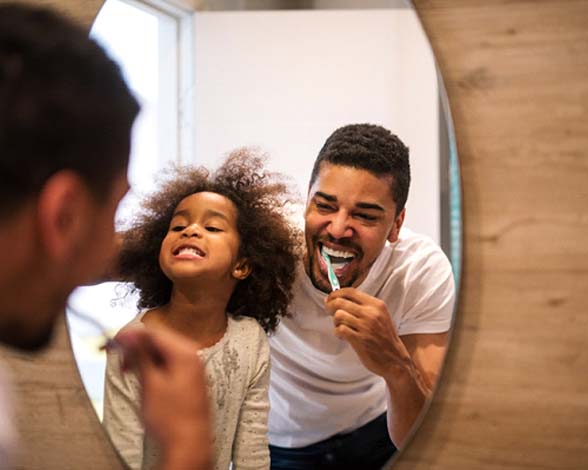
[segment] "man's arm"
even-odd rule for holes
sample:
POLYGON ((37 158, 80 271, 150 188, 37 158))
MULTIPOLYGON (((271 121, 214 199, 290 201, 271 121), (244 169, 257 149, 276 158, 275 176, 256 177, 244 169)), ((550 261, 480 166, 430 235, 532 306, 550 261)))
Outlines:
POLYGON ((398 447, 402 447, 414 424, 427 400, 431 398, 443 363, 448 343, 448 332, 435 334, 415 334, 402 336, 401 338, 411 358, 412 362, 409 367, 399 370, 389 377, 384 377, 387 385, 388 419, 388 427, 391 439, 398 447))
POLYGON ((388 426, 391 439, 398 448, 402 447, 425 403, 430 398, 440 370, 447 345, 447 333, 433 334, 416 334, 399 337, 386 306, 383 301, 353 288, 344 288, 330 294, 326 300, 326 309, 333 317, 336 336, 349 342, 366 368, 384 379, 387 385, 388 395, 388 426))

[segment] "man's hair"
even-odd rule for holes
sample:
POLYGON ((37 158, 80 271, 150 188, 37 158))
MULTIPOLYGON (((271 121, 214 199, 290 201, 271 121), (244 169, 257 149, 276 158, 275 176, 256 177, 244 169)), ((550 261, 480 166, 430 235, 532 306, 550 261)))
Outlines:
POLYGON ((49 177, 60 170, 71 169, 80 175, 97 198, 105 199, 115 175, 127 168, 131 126, 140 108, 124 81, 119 68, 80 26, 48 9, 16 4, 0 4, 0 217, 16 209, 28 199, 38 193, 49 177))
POLYGON ((238 149, 231 152, 223 164, 212 175, 205 167, 181 166, 170 170, 169 178, 159 190, 143 201, 142 208, 131 222, 131 228, 123 234, 123 240, 119 261, 118 272, 123 279, 134 283, 132 290, 139 290, 138 308, 152 308, 164 305, 170 301, 173 285, 160 268, 159 257, 162 242, 168 232, 170 223, 176 208, 183 199, 193 194, 203 192, 213 192, 221 195, 233 202, 237 209, 237 229, 240 239, 240 257, 246 258, 253 271, 246 279, 239 281, 229 300, 227 310, 233 314, 254 317, 267 332, 273 331, 279 322, 280 317, 288 315, 288 307, 292 298, 292 286, 294 281, 297 261, 301 258, 302 232, 287 220, 287 202, 294 202, 298 199, 291 193, 279 174, 267 172, 263 167, 264 159, 247 149, 238 149))
POLYGON ((401 212, 406 203, 410 184, 409 150, 397 136, 381 126, 370 124, 352 124, 341 127, 334 131, 324 144, 315 161, 310 180, 309 187, 313 185, 318 176, 322 162, 366 170, 378 177, 392 176, 391 195, 396 204, 397 215, 401 212))

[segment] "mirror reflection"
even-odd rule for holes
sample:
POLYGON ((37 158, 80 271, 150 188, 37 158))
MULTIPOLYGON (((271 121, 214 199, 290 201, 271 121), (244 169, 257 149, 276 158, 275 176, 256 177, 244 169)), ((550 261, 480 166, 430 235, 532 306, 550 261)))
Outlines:
POLYGON ((159 453, 144 436, 137 416, 139 383, 121 372, 116 352, 109 353, 108 378, 105 385, 106 357, 99 349, 101 332, 81 315, 94 317, 112 335, 128 324, 144 327, 170 326, 203 344, 212 407, 215 411, 217 468, 268 467, 270 443, 272 468, 285 468, 295 462, 303 468, 380 468, 400 450, 431 398, 448 344, 460 259, 460 238, 458 170, 450 118, 431 50, 414 10, 405 2, 378 2, 377 9, 338 9, 338 2, 327 2, 314 10, 195 11, 180 1, 106 0, 91 33, 122 66, 127 80, 144 106, 135 126, 129 176, 132 189, 119 209, 119 230, 124 233, 121 259, 133 259, 119 273, 132 284, 110 282, 78 289, 71 297, 68 318, 73 348, 86 389, 118 450, 131 468, 152 467, 159 453), (300 200, 286 213, 272 213, 289 194, 273 192, 265 216, 240 203, 264 188, 241 186, 242 195, 233 200, 223 189, 254 170, 259 152, 267 155, 267 170, 287 173, 300 200), (168 174, 174 190, 157 199, 158 177, 172 163, 225 169, 223 179, 197 172, 168 174), (294 231, 276 229, 283 222, 303 231, 304 256, 297 262, 294 231), (225 254, 208 274, 183 272, 204 260, 213 261, 215 252, 225 254), (141 217, 140 202, 155 196, 157 211, 141 217), (153 238, 151 248, 132 242, 147 233, 153 238), (244 218, 256 227, 253 237, 237 222, 244 218), (260 272, 271 272, 265 284, 255 277, 260 272), (235 294, 252 285, 253 296, 235 294), (274 225, 264 225, 268 211, 273 215, 274 225), (160 279, 140 274, 160 270, 160 279), (190 191, 179 190, 182 182, 189 182, 190 191), (158 221, 164 232, 149 229, 158 221), (328 274, 342 287, 335 291, 328 274), (292 316, 282 317, 286 303, 292 316), (138 34, 126 35, 130 24, 138 34), (410 184, 408 178, 407 153, 410 157, 410 184))

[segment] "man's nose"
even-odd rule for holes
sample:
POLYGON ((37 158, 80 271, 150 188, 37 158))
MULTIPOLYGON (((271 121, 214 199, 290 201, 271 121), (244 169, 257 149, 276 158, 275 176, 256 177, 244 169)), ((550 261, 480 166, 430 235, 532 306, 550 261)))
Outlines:
POLYGON ((330 223, 327 227, 327 231, 330 236, 335 239, 339 239, 344 238, 351 237, 353 232, 352 228, 349 223, 349 218, 347 214, 343 212, 338 212, 332 216, 330 223))

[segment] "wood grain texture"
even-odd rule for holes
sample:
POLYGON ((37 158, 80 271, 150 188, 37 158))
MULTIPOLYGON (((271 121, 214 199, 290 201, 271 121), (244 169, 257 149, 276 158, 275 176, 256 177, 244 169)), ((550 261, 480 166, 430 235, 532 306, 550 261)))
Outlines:
POLYGON ((395 469, 588 469, 588 356, 586 349, 588 326, 586 291, 588 284, 588 247, 585 242, 588 226, 588 58, 588 1, 435 1, 415 1, 443 73, 454 116, 463 182, 465 247, 464 276, 456 326, 442 382, 432 406, 414 440, 395 465, 395 469))
MULTIPOLYGON (((588 209, 588 0, 416 0, 416 6, 430 38, 445 81, 454 118, 462 172, 465 241, 463 280, 457 317, 448 360, 437 395, 421 427, 394 466, 395 470, 550 469, 588 469, 588 295, 588 209)), ((17 376, 21 432, 26 451, 23 469, 120 468, 87 401, 70 352, 65 330, 62 324, 55 346, 46 355, 33 359, 6 353, 17 376)), ((76 0, 46 0, 89 25, 101 1, 76 0)))

